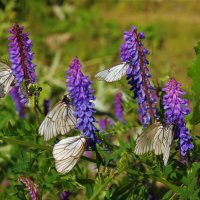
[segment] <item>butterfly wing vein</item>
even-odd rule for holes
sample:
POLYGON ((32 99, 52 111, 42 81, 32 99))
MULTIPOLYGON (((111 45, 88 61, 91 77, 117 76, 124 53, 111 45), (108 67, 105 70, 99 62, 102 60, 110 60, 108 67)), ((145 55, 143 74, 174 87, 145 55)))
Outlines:
POLYGON ((67 173, 72 169, 79 160, 85 149, 86 141, 86 139, 80 136, 76 136, 74 137, 70 137, 62 140, 54 146, 53 152, 53 156, 55 160, 55 166, 57 171, 62 174, 67 173))
POLYGON ((128 68, 129 68, 129 64, 127 63, 122 63, 113 67, 102 71, 96 74, 95 77, 100 80, 106 81, 107 82, 111 82, 119 80, 125 75, 128 68))
POLYGON ((5 64, 1 62, 0 63, 0 98, 4 97, 10 90, 11 86, 12 82, 13 84, 14 78, 14 77, 11 69, 5 64))
POLYGON ((165 126, 165 128, 162 124, 158 123, 152 125, 148 128, 140 135, 136 141, 135 154, 137 155, 141 155, 149 152, 154 151, 155 155, 159 155, 163 154, 163 159, 165 166, 167 163, 169 158, 170 150, 171 145, 173 140, 173 125, 165 126))
POLYGON ((74 112, 74 110, 72 106, 60 101, 56 105, 47 115, 41 124, 39 128, 39 135, 44 136, 44 140, 46 141, 61 134, 62 135, 66 134, 67 133, 76 126, 76 119, 73 114, 74 112))

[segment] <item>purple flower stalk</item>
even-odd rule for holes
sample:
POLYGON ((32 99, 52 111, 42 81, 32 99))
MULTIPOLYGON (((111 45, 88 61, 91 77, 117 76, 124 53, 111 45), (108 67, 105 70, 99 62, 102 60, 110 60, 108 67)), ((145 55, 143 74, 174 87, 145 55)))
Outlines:
POLYGON ((167 81, 163 90, 166 93, 163 97, 164 114, 166 122, 166 124, 174 124, 176 128, 176 135, 178 136, 179 140, 179 147, 181 150, 181 156, 185 156, 187 152, 193 148, 192 140, 189 134, 189 130, 187 129, 185 119, 185 115, 189 115, 190 111, 188 104, 188 100, 182 98, 182 94, 183 95, 187 94, 180 89, 181 84, 178 82, 173 78, 172 78, 167 81))
POLYGON ((50 106, 50 100, 46 99, 43 101, 43 108, 45 116, 48 114, 50 106))
POLYGON ((95 132, 99 130, 95 127, 93 123, 96 122, 95 118, 93 117, 93 113, 95 113, 94 104, 91 102, 96 99, 93 95, 94 90, 93 90, 91 86, 92 82, 88 80, 88 77, 83 75, 81 71, 81 65, 77 57, 75 57, 70 66, 70 69, 66 72, 66 76, 67 80, 66 81, 68 88, 69 91, 69 95, 72 100, 75 107, 75 111, 74 115, 77 117, 77 121, 76 128, 82 131, 83 135, 89 138, 87 141, 88 141, 88 145, 94 150, 95 149, 95 145, 97 141, 97 136, 96 138, 95 132))
POLYGON ((62 193, 61 191, 60 199, 63 200, 69 200, 69 196, 73 193, 69 191, 63 191, 62 193))
POLYGON ((109 124, 110 126, 113 125, 113 121, 112 120, 107 118, 102 118, 104 119, 99 120, 99 125, 102 130, 106 130, 108 126, 109 124))
POLYGON ((38 197, 40 193, 39 186, 33 182, 30 178, 26 177, 19 177, 18 180, 19 181, 23 183, 27 188, 29 190, 29 194, 32 200, 37 200, 37 196, 38 197))
POLYGON ((134 98, 138 98, 139 109, 140 117, 140 121, 145 128, 151 119, 153 123, 157 117, 156 100, 155 96, 151 93, 154 89, 151 85, 149 79, 151 76, 149 73, 148 64, 148 60, 147 62, 146 55, 150 53, 149 52, 143 45, 141 41, 144 37, 144 33, 137 33, 137 29, 133 26, 130 31, 131 32, 124 32, 124 42, 120 48, 121 52, 121 58, 122 62, 124 62, 129 63, 129 67, 126 73, 128 82, 131 86, 131 90, 133 90, 134 94, 134 98))
POLYGON ((115 96, 115 114, 116 118, 120 121, 123 121, 123 114, 122 99, 122 93, 118 92, 115 96))
POLYGON ((10 89, 10 94, 12 98, 15 103, 16 107, 16 109, 21 118, 25 118, 26 114, 25 116, 25 109, 24 105, 21 101, 21 98, 19 94, 19 90, 20 88, 16 86, 13 86, 11 90, 10 89))
MULTIPOLYGON (((20 87, 23 81, 24 81, 24 85, 23 90, 25 90, 24 92, 28 95, 29 94, 28 90, 28 86, 30 83, 34 84, 36 77, 35 70, 35 66, 32 62, 33 58, 33 53, 31 52, 32 42, 28 37, 29 33, 23 33, 24 27, 17 25, 19 24, 15 24, 7 31, 12 35, 7 39, 10 40, 9 47, 9 53, 11 65, 11 68, 16 81, 16 86, 20 87)), ((19 90, 19 93, 22 93, 23 91, 19 90)), ((27 102, 22 101, 26 104, 27 102)))

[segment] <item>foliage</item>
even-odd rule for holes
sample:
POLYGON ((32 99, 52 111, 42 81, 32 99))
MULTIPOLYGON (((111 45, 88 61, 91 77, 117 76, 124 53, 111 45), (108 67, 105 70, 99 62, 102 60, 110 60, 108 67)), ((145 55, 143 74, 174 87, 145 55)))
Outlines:
MULTIPOLYGON (((187 88, 188 97, 191 101, 192 112, 188 119, 187 124, 191 131, 195 146, 185 164, 175 147, 177 142, 175 141, 172 148, 167 166, 163 166, 161 157, 153 154, 138 156, 134 155, 135 141, 138 134, 142 131, 137 118, 137 102, 132 99, 132 94, 124 80, 113 84, 101 83, 93 79, 97 100, 95 104, 97 109, 96 118, 100 119, 104 116, 111 118, 115 122, 103 132, 97 133, 100 141, 96 152, 87 152, 90 156, 86 155, 82 156, 80 161, 70 173, 63 175, 58 174, 55 169, 52 149, 58 138, 50 140, 47 144, 38 134, 38 127, 44 117, 43 113, 38 113, 39 123, 36 119, 34 105, 27 109, 27 115, 26 119, 21 119, 16 112, 14 104, 9 95, 0 100, 0 195, 0 199, 29 199, 29 193, 25 186, 17 180, 20 176, 29 177, 39 185, 42 199, 59 199, 62 191, 72 191, 71 199, 99 199, 112 200, 135 199, 188 199, 195 200, 199 198, 200 192, 199 186, 200 156, 200 139, 198 126, 200 122, 200 70, 200 42, 195 49, 196 57, 192 56, 192 48, 181 45, 183 40, 186 36, 181 35, 176 43, 170 39, 183 30, 174 26, 174 32, 169 31, 171 25, 168 21, 165 26, 159 21, 141 25, 141 22, 136 20, 135 24, 139 24, 140 29, 147 33, 147 46, 154 52, 150 59, 153 81, 161 85, 168 75, 176 75, 176 69, 182 71, 178 75, 180 80, 187 80, 182 84, 186 88, 189 78, 185 76, 185 70, 176 66, 184 64, 184 68, 190 63, 188 74, 192 81, 192 86, 187 88), (119 90, 123 91, 123 105, 125 116, 125 123, 116 120, 114 116, 114 94, 119 90), (175 61, 170 60, 172 48, 176 56, 175 61), (171 74, 169 67, 177 62, 171 74), (167 31, 162 31, 161 26, 167 31), (183 50, 183 54, 179 53, 183 50)), ((106 4, 99 1, 91 3, 90 1, 68 1, 60 0, 30 1, 0 0, 0 24, 1 42, 0 57, 8 57, 7 45, 8 29, 14 21, 21 23, 31 34, 34 46, 36 69, 42 89, 39 100, 41 111, 44 99, 51 99, 51 106, 61 99, 66 90, 64 76, 71 60, 76 55, 83 60, 84 72, 91 77, 101 68, 112 63, 118 63, 118 50, 121 43, 122 30, 134 22, 128 20, 128 16, 132 14, 132 10, 142 10, 142 14, 150 9, 154 11, 154 3, 146 5, 135 1, 127 5, 114 1, 110 1, 106 4), (127 19, 120 23, 121 19, 109 18, 108 4, 119 12, 124 9, 123 15, 127 19), (108 11, 104 14, 102 10, 108 11)), ((196 40, 195 35, 199 34, 198 28, 195 33, 191 31, 190 37, 196 40)), ((77 131, 71 131, 68 135, 76 135, 77 131)), ((115 11, 111 8, 111 14, 116 15, 115 11)), ((190 9, 195 10, 195 6, 190 9)))

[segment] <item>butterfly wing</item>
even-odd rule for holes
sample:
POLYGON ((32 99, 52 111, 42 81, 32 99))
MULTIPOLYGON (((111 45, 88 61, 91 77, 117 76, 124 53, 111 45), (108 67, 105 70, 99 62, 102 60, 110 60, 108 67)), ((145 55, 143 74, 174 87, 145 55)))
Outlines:
POLYGON ((173 125, 168 126, 164 127, 163 133, 162 133, 163 135, 162 150, 164 165, 166 165, 168 161, 170 153, 170 150, 173 139, 174 133, 173 129, 174 129, 173 125))
POLYGON ((153 145, 154 150, 156 155, 158 155, 163 154, 163 158, 164 164, 165 166, 167 163, 169 158, 170 150, 173 139, 173 125, 169 125, 171 126, 162 127, 162 129, 159 129, 159 130, 155 136, 154 138, 153 145))
POLYGON ((169 158, 170 150, 171 145, 173 140, 173 126, 174 125, 164 126, 160 123, 156 123, 154 124, 153 124, 142 133, 139 137, 136 142, 135 153, 137 155, 139 155, 147 153, 151 151, 154 151, 155 155, 159 155, 163 154, 163 157, 164 165, 166 165, 169 158))
POLYGON ((56 104, 56 105, 47 115, 41 124, 39 128, 39 135, 44 136, 44 140, 46 141, 61 134, 62 135, 66 134, 67 133, 76 126, 76 121, 77 121, 73 114, 74 113, 74 109, 73 108, 70 104, 66 104, 65 102, 61 101, 56 104))
POLYGON ((11 87, 12 82, 14 81, 14 77, 11 69, 4 63, 0 62, 0 98, 4 97, 9 91, 11 87))
POLYGON ((104 70, 96 74, 95 77, 100 80, 103 80, 107 82, 111 82, 119 80, 125 75, 128 68, 129 68, 129 64, 127 63, 122 63, 120 64, 115 66, 109 69, 104 70))
POLYGON ((53 149, 53 156, 55 160, 55 165, 56 169, 59 173, 63 174, 67 173, 72 170, 72 169, 76 164, 79 160, 81 156, 84 152, 86 144, 86 140, 84 137, 78 136, 74 136, 76 137, 69 137, 65 139, 62 140, 56 144, 55 145, 53 149))
POLYGON ((150 126, 145 130, 144 131, 138 138, 136 141, 135 152, 136 155, 140 155, 150 152, 154 150, 153 146, 153 142, 156 132, 157 134, 158 128, 159 126, 156 124, 158 123, 154 124, 153 124, 150 126))

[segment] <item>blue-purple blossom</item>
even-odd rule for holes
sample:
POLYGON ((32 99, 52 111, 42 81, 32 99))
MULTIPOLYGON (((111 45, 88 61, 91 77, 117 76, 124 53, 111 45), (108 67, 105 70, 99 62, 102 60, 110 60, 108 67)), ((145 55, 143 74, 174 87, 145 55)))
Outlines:
POLYGON ((30 178, 26 177, 19 177, 18 180, 19 181, 23 183, 27 188, 29 190, 29 194, 32 200, 37 200, 37 198, 40 194, 39 186, 33 182, 30 178))
POLYGON ((75 112, 74 114, 76 118, 77 116, 77 121, 76 128, 82 131, 83 135, 89 138, 87 141, 88 141, 88 145, 92 147, 92 149, 95 149, 95 145, 97 141, 97 136, 96 138, 95 132, 99 130, 95 127, 93 123, 96 122, 95 118, 93 117, 93 113, 95 113, 94 104, 91 102, 96 99, 93 95, 94 90, 93 90, 91 86, 92 82, 88 80, 88 76, 84 76, 82 72, 81 71, 81 65, 77 57, 75 57, 70 66, 70 69, 66 72, 66 76, 67 80, 66 81, 69 93, 69 95, 72 100, 75 107, 75 112))
POLYGON ((111 119, 107 118, 102 118, 104 119, 99 120, 99 125, 102 130, 106 130, 109 125, 111 125, 109 126, 113 125, 113 121, 111 119))
POLYGON ((69 200, 69 196, 72 195, 72 192, 68 191, 63 191, 62 193, 61 191, 60 200, 69 200))
POLYGON ((43 102, 43 107, 44 115, 46 116, 48 114, 50 106, 50 100, 49 99, 45 99, 43 102))
MULTIPOLYGON (((29 33, 23 33, 24 27, 17 25, 19 24, 15 24, 7 31, 12 35, 7 39, 10 40, 9 47, 9 55, 11 64, 11 68, 16 81, 16 86, 23 88, 19 90, 19 93, 24 93, 28 96, 29 95, 28 86, 31 82, 32 85, 35 81, 36 77, 35 70, 35 66, 32 62, 33 58, 33 53, 31 52, 32 42, 28 37, 29 33), (23 80, 24 81, 24 85, 22 85, 23 80)), ((27 103, 27 101, 23 101, 23 103, 27 103)))
POLYGON ((10 91, 10 95, 15 103, 16 109, 18 113, 20 116, 20 117, 25 118, 26 114, 25 116, 25 107, 23 103, 22 104, 21 99, 19 91, 20 88, 16 86, 13 86, 11 90, 10 91))
POLYGON ((179 147, 181 150, 181 156, 185 156, 187 152, 193 148, 192 140, 189 134, 189 130, 187 129, 185 119, 185 115, 188 115, 190 111, 188 104, 188 100, 182 98, 182 94, 183 95, 187 94, 180 89, 181 84, 178 82, 173 78, 172 78, 167 81, 163 90, 165 93, 163 97, 163 101, 164 113, 166 124, 173 124, 175 125, 176 135, 178 136, 179 140, 179 147))
POLYGON ((144 127, 151 121, 149 120, 155 121, 155 118, 157 118, 156 99, 152 92, 154 89, 151 85, 149 79, 151 76, 149 73, 148 64, 148 60, 147 62, 146 55, 150 53, 149 52, 143 45, 141 41, 144 37, 144 33, 137 33, 137 29, 133 26, 130 31, 131 32, 124 32, 124 42, 120 48, 121 52, 121 58, 122 62, 124 62, 129 63, 130 67, 128 69, 126 73, 128 82, 131 86, 131 90, 133 90, 134 94, 134 98, 137 98, 138 100, 140 117, 140 121, 144 127))
POLYGON ((123 114, 122 99, 122 94, 123 93, 119 92, 117 94, 116 92, 115 99, 115 114, 116 118, 120 121, 123 121, 123 114))

